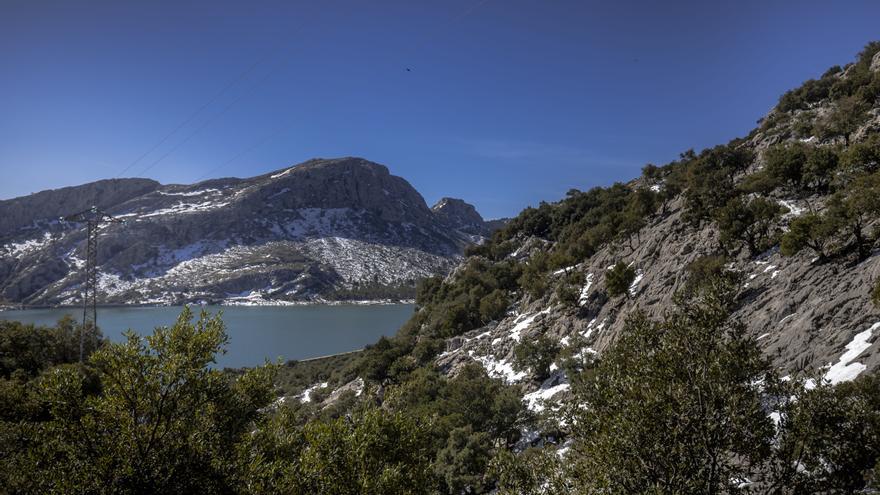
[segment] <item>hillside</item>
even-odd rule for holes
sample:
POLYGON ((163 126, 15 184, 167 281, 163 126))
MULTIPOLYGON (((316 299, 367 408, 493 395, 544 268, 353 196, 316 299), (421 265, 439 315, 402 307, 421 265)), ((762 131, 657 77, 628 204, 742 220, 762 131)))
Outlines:
MULTIPOLYGON (((603 354, 621 340, 633 316, 659 322, 674 312, 676 298, 710 277, 724 273, 738 282, 730 319, 743 327, 742 336, 759 348, 783 381, 806 380, 807 387, 841 384, 874 373, 880 365, 880 250, 880 43, 872 43, 853 64, 828 70, 823 76, 787 93, 750 135, 698 153, 690 150, 665 166, 646 165, 642 177, 612 187, 570 192, 565 199, 525 210, 483 244, 470 249, 467 257, 449 277, 432 279, 420 287, 417 313, 395 338, 367 350, 358 362, 325 374, 331 385, 377 383, 380 390, 398 385, 406 396, 422 385, 421 369, 432 368, 452 381, 475 364, 517 390, 531 419, 522 429, 515 451, 531 445, 562 445, 567 452, 573 431, 565 425, 576 382, 585 380, 580 374, 601 365, 603 354), (544 372, 522 363, 525 353, 544 353, 544 372)), ((326 406, 339 397, 329 392, 326 406)))
POLYGON ((0 301, 42 305, 77 304, 85 256, 84 226, 58 221, 59 217, 87 209, 93 204, 127 222, 123 225, 109 225, 101 231, 98 256, 101 302, 112 304, 176 304, 201 301, 253 304, 342 299, 412 298, 417 280, 446 272, 458 261, 466 245, 480 241, 491 231, 470 204, 446 198, 431 210, 417 191, 402 178, 391 175, 386 167, 358 158, 318 159, 250 179, 214 179, 191 185, 164 185, 145 179, 115 179, 44 192, 0 202, 0 301))

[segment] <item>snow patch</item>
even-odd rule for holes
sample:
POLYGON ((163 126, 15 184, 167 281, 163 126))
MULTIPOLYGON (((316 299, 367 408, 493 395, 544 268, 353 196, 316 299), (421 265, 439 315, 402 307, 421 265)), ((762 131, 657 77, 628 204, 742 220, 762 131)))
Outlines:
POLYGON ((839 361, 829 368, 824 377, 825 380, 832 385, 843 382, 855 379, 866 367, 863 363, 851 362, 871 346, 871 342, 869 342, 875 330, 880 328, 880 322, 873 325, 868 329, 856 335, 846 347, 847 351, 840 356, 839 361))
POLYGON ((581 291, 579 298, 579 305, 583 305, 588 300, 591 288, 593 284, 593 275, 594 274, 590 273, 586 275, 586 282, 581 291))
POLYGON ((323 382, 312 385, 302 392, 298 397, 301 403, 307 403, 312 401, 311 394, 315 391, 319 389, 323 389, 328 387, 328 382, 323 382))
POLYGON ((630 296, 635 296, 637 293, 639 284, 643 278, 645 274, 639 269, 632 283, 628 289, 630 296))
POLYGON ((784 215, 783 218, 790 218, 799 216, 806 212, 806 208, 796 205, 793 200, 779 200, 778 203, 790 211, 784 215))
POLYGON ((16 258, 34 253, 46 247, 53 239, 51 233, 45 232, 41 238, 26 240, 19 243, 11 243, 3 246, 4 255, 16 258))
POLYGON ((293 171, 295 167, 291 167, 279 173, 275 174, 271 176, 271 179, 276 179, 286 175, 293 171))
POLYGON ((484 367, 489 375, 494 378, 500 378, 504 379, 506 383, 511 384, 517 382, 526 376, 526 372, 514 370, 512 364, 505 359, 497 360, 492 356, 471 356, 476 360, 484 367))
POLYGON ((534 392, 525 395, 523 398, 527 408, 534 412, 539 413, 545 409, 545 402, 552 398, 553 396, 570 388, 570 385, 565 378, 564 374, 551 377, 544 381, 539 389, 534 392))

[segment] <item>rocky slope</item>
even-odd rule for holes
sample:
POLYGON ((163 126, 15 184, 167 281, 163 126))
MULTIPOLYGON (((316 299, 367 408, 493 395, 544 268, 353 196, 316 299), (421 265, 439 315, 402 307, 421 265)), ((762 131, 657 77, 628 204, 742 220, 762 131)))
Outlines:
MULTIPOLYGON (((519 293, 504 317, 446 341, 446 349, 434 362, 452 376, 466 363, 477 361, 492 375, 523 386, 525 405, 538 413, 565 400, 569 386, 565 372, 554 364, 552 377, 538 384, 513 366, 515 345, 545 334, 565 347, 577 346, 574 353, 601 353, 619 337, 627 317, 639 310, 658 320, 672 307, 673 294, 685 284, 688 266, 700 257, 721 253, 718 224, 706 221, 696 227, 684 219, 686 192, 672 194, 665 206, 624 242, 608 242, 585 260, 546 273, 548 289, 541 298, 519 293), (605 284, 609 268, 622 261, 637 271, 626 297, 609 298, 605 284), (577 280, 578 302, 573 306, 563 303, 553 291, 568 276, 577 280)), ((745 278, 733 318, 744 323, 748 332, 785 375, 809 374, 834 384, 854 379, 858 374, 875 372, 880 366, 880 310, 871 300, 871 292, 880 279, 880 215, 865 217, 864 230, 869 233, 870 252, 864 260, 846 254, 826 261, 806 249, 793 256, 782 256, 778 243, 756 256, 739 249, 731 258, 727 268, 741 272, 745 278)), ((844 154, 853 145, 877 138, 880 127, 880 99, 874 99, 851 129, 837 135, 827 130, 829 116, 841 111, 846 99, 836 97, 832 95, 815 98, 796 109, 784 109, 785 98, 746 139, 733 142, 733 146, 754 152, 755 160, 734 180, 738 186, 765 167, 769 148, 800 143, 818 148, 835 149, 844 154)), ((794 219, 810 213, 822 214, 829 208, 830 194, 793 195, 783 187, 764 194, 752 193, 751 198, 762 197, 786 207, 786 211, 774 226, 785 233, 794 219)), ((554 241, 538 237, 519 235, 513 240, 515 249, 508 257, 527 265, 537 255, 553 253, 554 241)), ((830 70, 819 83, 849 82, 858 66, 854 65, 830 70)), ((625 185, 631 190, 648 189, 660 193, 668 186, 642 177, 625 185)), ((867 81, 880 81, 880 62, 880 51, 871 60, 867 81)), ((454 284, 458 276, 454 272, 445 282, 454 284)), ((866 163, 863 168, 877 170, 878 164, 866 163)), ((867 152, 863 161, 876 160, 867 152)))
POLYGON ((391 175, 386 167, 358 158, 314 159, 299 165, 249 179, 217 179, 190 185, 164 185, 145 179, 109 180, 44 192, 0 202, 0 301, 44 305, 77 304, 85 256, 85 226, 59 221, 59 217, 97 206, 127 223, 106 225, 100 235, 98 259, 101 302, 119 304, 173 304, 196 301, 223 301, 251 304, 340 299, 372 299, 410 296, 417 279, 445 273, 457 263, 465 247, 480 240, 491 231, 472 207, 460 200, 446 200, 454 209, 439 205, 432 210, 407 180, 391 175))

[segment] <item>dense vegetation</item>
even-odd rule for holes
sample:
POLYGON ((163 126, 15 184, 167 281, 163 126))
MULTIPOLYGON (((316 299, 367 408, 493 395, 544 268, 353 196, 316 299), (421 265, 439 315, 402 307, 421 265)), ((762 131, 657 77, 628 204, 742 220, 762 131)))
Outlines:
POLYGON ((868 486, 876 488, 880 471, 880 381, 873 374, 835 388, 821 383, 810 389, 803 382, 782 380, 754 341, 745 335, 743 324, 729 319, 742 278, 734 272, 721 272, 708 279, 694 281, 691 292, 678 295, 677 309, 662 321, 651 321, 641 314, 630 315, 621 339, 573 379, 576 394, 564 415, 571 426, 569 451, 563 461, 548 449, 532 449, 519 456, 500 454, 494 464, 502 493, 852 493, 868 486))

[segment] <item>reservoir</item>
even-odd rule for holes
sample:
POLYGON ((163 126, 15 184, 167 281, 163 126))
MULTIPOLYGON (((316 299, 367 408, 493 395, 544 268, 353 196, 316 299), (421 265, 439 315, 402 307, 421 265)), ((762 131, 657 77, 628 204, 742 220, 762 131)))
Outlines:
MULTIPOLYGON (((414 304, 389 304, 385 305, 313 305, 291 306, 207 306, 203 308, 212 314, 222 311, 228 337, 227 352, 216 357, 218 367, 240 367, 261 365, 265 361, 301 359, 355 350, 376 342, 382 336, 392 336, 413 313, 414 304)), ((123 332, 129 329, 143 335, 151 333, 154 327, 173 324, 183 307, 110 307, 98 308, 98 325, 104 336, 115 342, 123 341, 123 332)), ((65 314, 70 314, 79 322, 83 311, 78 308, 56 308, 0 311, 0 319, 51 326, 65 314)), ((192 306, 196 319, 202 306, 192 306)))

